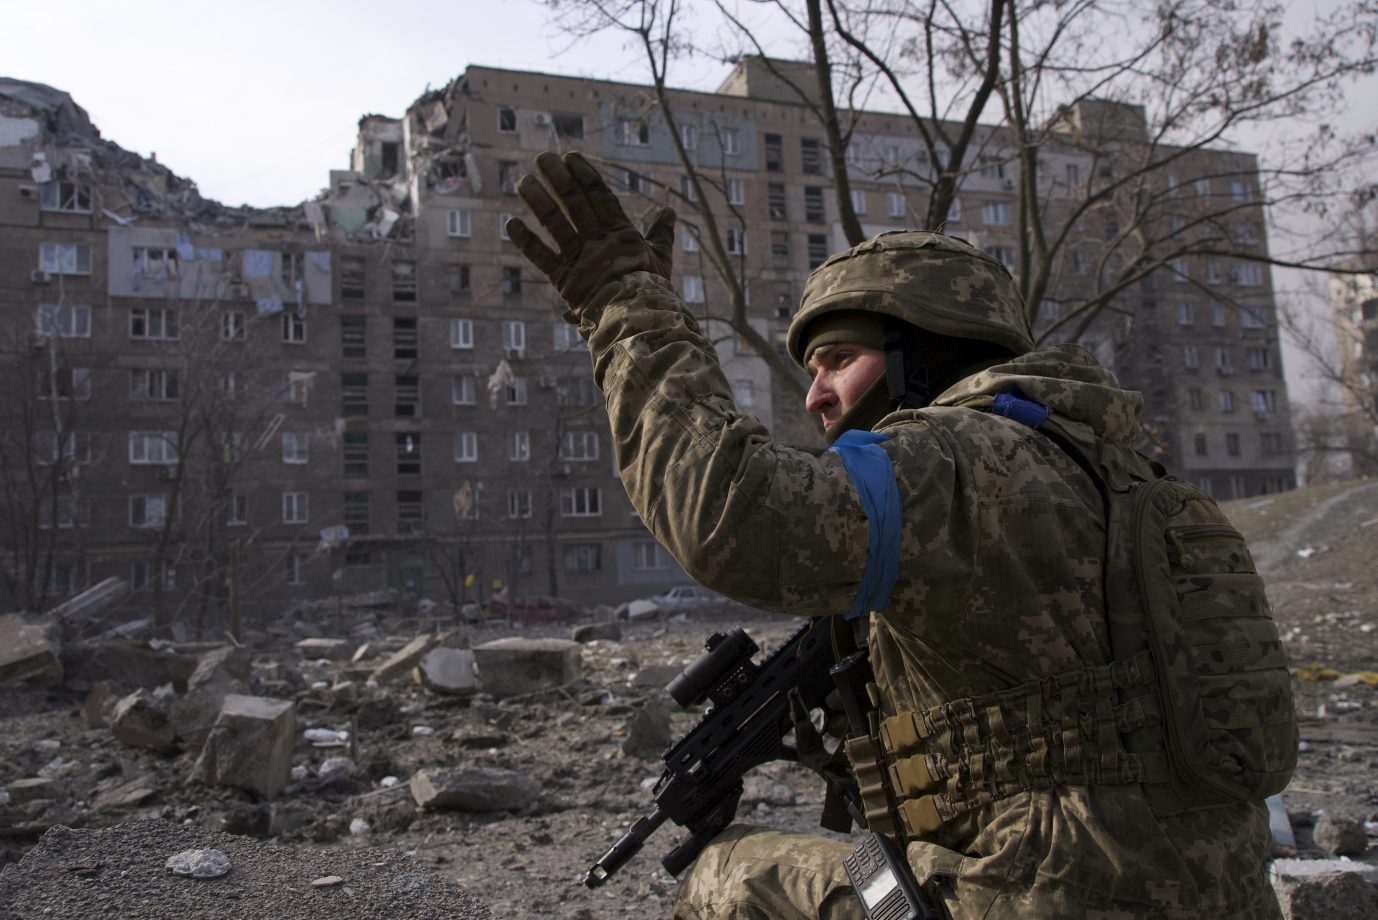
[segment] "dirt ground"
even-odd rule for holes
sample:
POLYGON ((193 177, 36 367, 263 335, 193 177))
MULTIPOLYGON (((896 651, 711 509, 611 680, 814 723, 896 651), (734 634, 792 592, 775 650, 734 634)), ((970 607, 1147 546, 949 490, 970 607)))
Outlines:
MULTIPOLYGON (((686 618, 626 625, 623 639, 584 645, 584 680, 560 690, 501 703, 435 695, 407 681, 344 700, 313 684, 330 684, 345 664, 304 667, 305 686, 296 691, 300 726, 352 730, 352 746, 316 748, 302 741, 294 761, 309 773, 270 803, 246 793, 187 784, 193 754, 167 756, 121 746, 106 729, 83 726, 78 695, 32 691, 0 692, 0 786, 40 774, 60 780, 64 794, 38 809, 30 802, 31 823, 0 835, 0 858, 16 859, 45 823, 98 827, 147 818, 276 840, 283 845, 335 848, 374 846, 394 849, 470 890, 499 917, 607 918, 668 916, 676 882, 658 864, 682 833, 667 824, 617 876, 596 891, 580 884, 586 870, 650 804, 649 787, 659 774, 657 757, 630 756, 622 751, 631 714, 649 699, 671 704, 661 688, 673 672, 697 656, 708 633, 726 624, 686 618), (514 814, 418 811, 405 783, 418 769, 437 765, 491 766, 523 771, 540 789, 537 803, 514 814), (353 753, 354 767, 327 781, 317 775, 326 758, 353 753)), ((1369 481, 1229 504, 1225 510, 1250 538, 1294 664, 1303 742, 1299 772, 1285 797, 1304 855, 1312 855, 1309 828, 1318 811, 1378 822, 1378 688, 1355 676, 1378 668, 1378 482, 1369 481)), ((820 794, 817 778, 801 768, 776 763, 749 784, 738 818, 802 831, 816 829, 820 794)), ((788 619, 737 611, 733 615, 767 651, 786 639, 796 624, 788 619)), ((565 625, 523 629, 472 627, 474 645, 506 634, 568 636, 565 625)), ((677 737, 697 715, 677 712, 672 729, 677 737)), ((1365 858, 1378 861, 1372 845, 1365 858)))

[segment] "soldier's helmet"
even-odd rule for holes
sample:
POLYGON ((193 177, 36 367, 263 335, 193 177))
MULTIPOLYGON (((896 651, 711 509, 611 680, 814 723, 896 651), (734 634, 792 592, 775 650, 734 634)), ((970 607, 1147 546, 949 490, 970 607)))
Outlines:
POLYGON ((808 326, 823 315, 843 311, 865 311, 891 316, 932 333, 999 344, 1019 356, 1034 348, 1023 302, 1009 273, 999 261, 961 239, 934 232, 905 230, 885 232, 827 260, 812 272, 806 284, 801 305, 788 330, 787 345, 791 358, 803 366, 808 326))

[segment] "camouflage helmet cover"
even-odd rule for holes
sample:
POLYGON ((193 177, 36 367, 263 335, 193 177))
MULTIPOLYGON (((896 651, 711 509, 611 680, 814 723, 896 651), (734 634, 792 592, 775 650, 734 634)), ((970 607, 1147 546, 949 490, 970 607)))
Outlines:
POLYGON ((939 233, 907 230, 885 232, 827 260, 810 275, 805 287, 802 303, 788 330, 787 345, 791 358, 803 366, 808 326, 821 315, 844 310, 870 311, 888 315, 937 334, 995 343, 1021 355, 1034 347, 1021 297, 1003 264, 963 240, 939 233))

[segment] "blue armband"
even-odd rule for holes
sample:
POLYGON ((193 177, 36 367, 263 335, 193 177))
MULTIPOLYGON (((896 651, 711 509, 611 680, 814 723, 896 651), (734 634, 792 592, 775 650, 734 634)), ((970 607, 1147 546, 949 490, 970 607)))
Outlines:
POLYGON ((900 555, 902 511, 893 465, 887 452, 878 445, 889 436, 869 431, 847 430, 827 449, 839 455, 857 492, 868 519, 870 540, 867 561, 861 584, 851 608, 844 616, 849 620, 886 607, 898 575, 900 555))

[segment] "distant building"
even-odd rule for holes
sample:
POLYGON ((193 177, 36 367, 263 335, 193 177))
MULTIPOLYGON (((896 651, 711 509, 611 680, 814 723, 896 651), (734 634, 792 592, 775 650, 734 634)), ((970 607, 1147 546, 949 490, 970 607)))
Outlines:
MULTIPOLYGON (((1378 271, 1366 274, 1335 274, 1331 276, 1331 298, 1343 413, 1339 420, 1340 430, 1329 432, 1337 445, 1353 448, 1342 455, 1346 474, 1352 476, 1378 476, 1378 368, 1378 271)), ((1340 267, 1351 270, 1372 267, 1360 262, 1351 262, 1340 267)))
MULTIPOLYGON (((11 375, 2 466, 10 480, 0 604, 29 605, 34 586, 54 597, 113 574, 133 579, 143 608, 160 594, 168 619, 213 626, 235 604, 250 618, 274 615, 295 600, 394 587, 453 602, 483 600, 500 584, 514 597, 553 594, 592 604, 646 596, 687 579, 633 512, 618 480, 602 403, 578 334, 560 320, 556 292, 526 264, 502 229, 507 216, 524 212, 515 183, 538 151, 582 150, 604 166, 636 218, 677 199, 681 209, 673 282, 702 316, 722 315, 722 293, 694 237, 682 166, 648 86, 472 66, 446 88, 421 96, 400 119, 365 115, 347 170, 334 171, 320 200, 278 209, 228 208, 201 198, 192 183, 103 139, 67 94, 36 84, 0 79, 0 297, 8 308, 0 340, 11 375)), ((1130 386, 1144 390, 1154 450, 1169 467, 1227 499, 1293 487, 1293 446, 1268 272, 1256 263, 1191 259, 1133 292, 1081 339, 1130 386), (1248 307, 1227 309, 1212 290, 1248 307)), ((815 123, 756 59, 745 60, 716 93, 672 92, 682 143, 718 181, 719 211, 739 214, 727 243, 749 283, 751 324, 766 340, 781 344, 809 271, 845 244, 833 201, 828 152, 815 123)), ((868 233, 912 225, 924 199, 904 174, 931 168, 907 118, 863 112, 847 157, 856 208, 868 233)), ((988 159, 965 180, 947 226, 1013 266, 1018 229, 1010 217, 1017 175, 991 127, 988 159)), ((818 443, 797 399, 723 323, 707 323, 739 402, 788 441, 818 443)), ((1250 202, 1256 165, 1249 155, 1225 152, 1185 157, 1172 181, 1193 195, 1236 195, 1238 240, 1265 252, 1262 207, 1250 202)), ((1059 176, 1088 175, 1096 164, 1073 142, 1086 131, 1144 132, 1137 109, 1087 106, 1064 114, 1065 149, 1044 151, 1059 176)), ((1071 258, 1059 283, 1072 298, 1091 264, 1071 258)), ((1088 244, 1114 228, 1085 227, 1088 244)))

